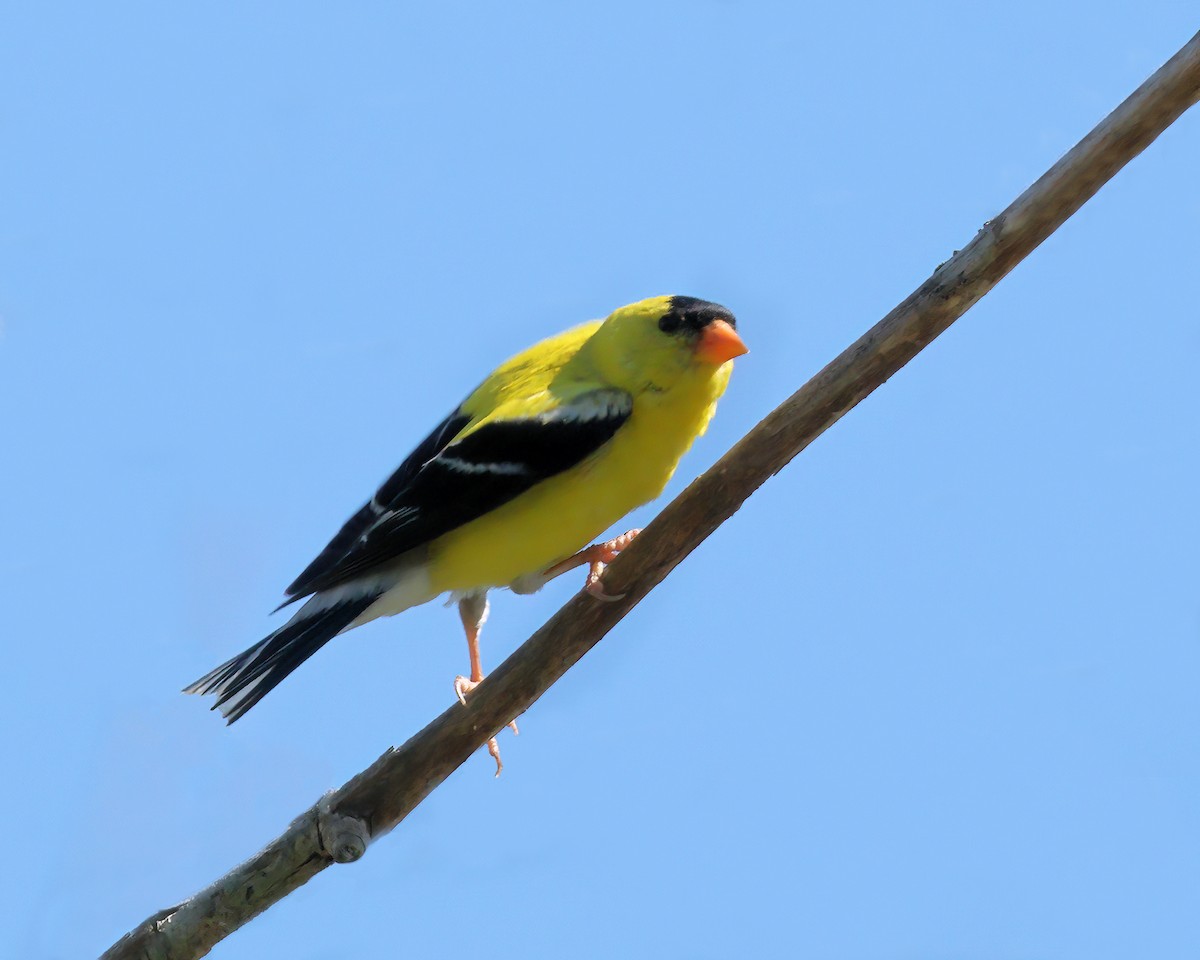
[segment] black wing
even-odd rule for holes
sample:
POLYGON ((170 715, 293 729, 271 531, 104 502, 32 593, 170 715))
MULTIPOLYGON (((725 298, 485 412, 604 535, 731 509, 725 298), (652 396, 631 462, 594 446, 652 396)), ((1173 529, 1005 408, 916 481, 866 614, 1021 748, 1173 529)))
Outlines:
POLYGON ((348 521, 324 550, 287 589, 290 601, 336 585, 425 544, 477 518, 524 493, 538 483, 579 464, 609 440, 632 412, 632 396, 618 389, 600 389, 583 394, 570 403, 533 417, 488 423, 455 442, 450 442, 472 419, 460 409, 448 416, 382 485, 373 498, 348 521))
POLYGON ((375 496, 349 519, 315 559, 304 570, 285 591, 290 598, 284 605, 318 589, 309 585, 330 572, 358 539, 388 512, 386 497, 394 496, 416 477, 422 466, 440 452, 470 421, 470 417, 457 408, 439 424, 412 452, 376 492, 375 496))

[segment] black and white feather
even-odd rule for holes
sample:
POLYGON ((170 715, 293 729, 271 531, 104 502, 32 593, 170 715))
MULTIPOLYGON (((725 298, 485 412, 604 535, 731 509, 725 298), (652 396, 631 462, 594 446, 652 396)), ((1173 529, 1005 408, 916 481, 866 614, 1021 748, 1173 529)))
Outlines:
POLYGON ((566 404, 523 418, 488 421, 472 427, 473 417, 461 407, 444 419, 348 521, 288 588, 285 605, 310 597, 282 628, 185 688, 185 692, 217 695, 216 708, 232 723, 335 635, 363 622, 432 599, 420 560, 422 547, 523 494, 537 484, 582 463, 607 443, 632 414, 633 400, 629 393, 611 387, 586 392, 566 404))
POLYGON ((471 419, 461 408, 446 418, 363 506, 288 588, 289 602, 343 582, 416 549, 514 499, 538 483, 575 466, 600 449, 630 416, 633 404, 631 395, 618 389, 600 389, 583 394, 571 402, 527 418, 490 421, 464 432, 471 419))

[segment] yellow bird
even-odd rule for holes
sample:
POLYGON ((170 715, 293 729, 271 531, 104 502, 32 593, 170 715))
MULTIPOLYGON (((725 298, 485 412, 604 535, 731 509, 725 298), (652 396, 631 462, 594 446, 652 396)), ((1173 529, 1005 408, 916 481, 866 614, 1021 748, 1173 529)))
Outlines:
MULTIPOLYGON (((747 352, 731 312, 719 305, 685 296, 659 296, 621 307, 604 320, 588 323, 542 341, 499 366, 410 455, 286 590, 285 605, 309 597, 288 622, 259 642, 186 687, 184 692, 217 695, 216 708, 231 724, 334 636, 382 616, 390 616, 448 593, 457 601, 468 642, 471 675, 454 680, 461 701, 483 678, 477 638, 488 611, 487 591, 502 587, 529 594, 569 568, 589 564, 585 590, 605 600, 599 573, 638 531, 580 550, 629 511, 659 496, 692 442, 703 433, 729 380, 732 359, 747 352)), ((487 745, 500 770, 499 750, 494 739, 487 745)))

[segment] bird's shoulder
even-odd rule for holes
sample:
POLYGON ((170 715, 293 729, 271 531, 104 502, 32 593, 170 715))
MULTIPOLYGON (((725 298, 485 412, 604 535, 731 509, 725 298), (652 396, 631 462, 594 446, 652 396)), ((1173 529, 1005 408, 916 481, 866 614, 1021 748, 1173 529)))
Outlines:
POLYGON ((596 321, 581 325, 544 340, 517 354, 495 369, 464 401, 459 409, 471 419, 463 428, 456 440, 491 421, 536 417, 603 385, 590 371, 581 350, 601 324, 596 321))

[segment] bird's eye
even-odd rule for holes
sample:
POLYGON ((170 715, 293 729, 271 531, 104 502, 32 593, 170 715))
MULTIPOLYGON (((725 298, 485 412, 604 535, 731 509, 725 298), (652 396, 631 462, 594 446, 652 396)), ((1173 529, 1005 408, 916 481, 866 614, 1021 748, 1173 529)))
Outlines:
POLYGON ((683 317, 681 313, 671 311, 664 315, 658 322, 659 329, 664 333, 671 334, 678 332, 683 322, 683 317))

